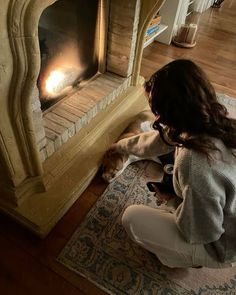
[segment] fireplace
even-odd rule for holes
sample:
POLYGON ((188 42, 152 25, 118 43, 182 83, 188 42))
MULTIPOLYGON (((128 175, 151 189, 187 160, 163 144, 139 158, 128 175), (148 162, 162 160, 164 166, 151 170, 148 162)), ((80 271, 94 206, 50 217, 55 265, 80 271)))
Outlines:
POLYGON ((0 12, 1 42, 0 70, 1 112, 0 128, 1 133, 0 168, 0 209, 14 218, 40 236, 45 236, 86 188, 100 166, 103 155, 107 148, 117 137, 133 116, 148 105, 143 95, 142 78, 138 76, 145 32, 149 22, 164 1, 160 0, 129 0, 91 0, 87 1, 61 0, 26 1, 6 0, 0 12), (82 36, 81 30, 83 26, 84 33, 91 29, 91 39, 87 40, 88 35, 79 40, 78 31, 82 36), (66 22, 64 16, 68 11, 73 12, 80 10, 66 22), (46 85, 49 78, 62 81, 57 85, 46 85), (82 40, 85 45, 74 46, 82 40), (86 24, 85 19, 93 19, 86 24), (89 44, 89 49, 81 50, 89 44))

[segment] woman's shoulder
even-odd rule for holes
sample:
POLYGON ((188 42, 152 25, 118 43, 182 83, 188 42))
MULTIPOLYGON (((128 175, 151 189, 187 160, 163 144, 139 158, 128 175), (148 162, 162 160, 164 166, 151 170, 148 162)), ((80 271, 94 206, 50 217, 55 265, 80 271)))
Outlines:
MULTIPOLYGON (((184 147, 177 148, 176 153, 176 160, 179 165, 184 166, 188 166, 193 165, 200 168, 200 170, 208 168, 211 169, 214 167, 223 167, 224 165, 228 166, 228 164, 232 165, 232 164, 236 164, 236 159, 234 150, 230 149, 227 147, 225 145, 222 141, 216 138, 209 138, 214 144, 216 148, 217 149, 210 150, 208 155, 202 152, 197 151, 193 149, 189 149, 184 147)), ((233 166, 236 167, 235 165, 233 166)))

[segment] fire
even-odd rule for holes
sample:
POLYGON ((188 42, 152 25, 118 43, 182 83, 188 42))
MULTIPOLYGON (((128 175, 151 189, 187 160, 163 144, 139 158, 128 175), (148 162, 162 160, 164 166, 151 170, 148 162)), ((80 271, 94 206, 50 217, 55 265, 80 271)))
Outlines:
POLYGON ((62 83, 65 78, 65 76, 63 72, 59 70, 53 70, 49 75, 45 83, 45 87, 47 92, 52 95, 56 95, 60 92, 62 83))

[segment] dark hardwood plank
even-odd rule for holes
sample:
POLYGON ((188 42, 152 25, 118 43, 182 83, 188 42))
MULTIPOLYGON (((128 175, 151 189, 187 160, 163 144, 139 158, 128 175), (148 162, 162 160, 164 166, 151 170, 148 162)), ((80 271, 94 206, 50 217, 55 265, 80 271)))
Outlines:
POLYGON ((8 295, 16 294, 19 295, 31 295, 54 294, 61 295, 65 294, 76 295, 80 295, 85 294, 71 284, 64 278, 56 274, 40 263, 34 258, 19 247, 0 235, 0 243, 1 247, 0 258, 0 288, 1 294, 8 295))
MULTIPOLYGON (((77 227, 84 219, 87 213, 97 199, 102 193, 107 185, 102 181, 100 177, 96 177, 92 184, 80 197, 72 207, 58 223, 48 236, 43 240, 36 237, 10 219, 6 216, 0 216, 0 236, 6 237, 9 242, 9 246, 14 245, 13 253, 18 257, 24 253, 25 257, 22 261, 33 258, 36 263, 36 269, 39 265, 42 269, 42 277, 47 276, 45 270, 49 271, 49 276, 58 276, 63 278, 63 280, 58 282, 56 287, 55 285, 55 293, 59 287, 63 293, 59 293, 57 294, 70 294, 70 287, 68 289, 68 293, 64 289, 64 282, 66 282, 72 289, 76 287, 76 293, 71 293, 72 294, 97 294, 95 295, 105 294, 103 291, 81 276, 79 276, 56 261, 56 258, 77 227)), ((17 276, 21 277, 21 269, 11 269, 10 272, 17 276)), ((9 287, 4 280, 2 286, 0 280, 0 292, 2 291, 2 287, 10 288, 9 287)), ((29 280, 37 287, 37 282, 33 280, 30 276, 29 280)), ((23 290, 21 294, 35 294, 33 293, 25 293, 25 286, 23 286, 23 290)), ((2 265, 2 258, 0 253, 0 265, 2 265)), ((15 259, 9 262, 10 267, 15 259)), ((3 269, 3 273, 6 273, 5 269, 3 269)), ((19 294, 17 293, 8 293, 11 294, 19 294)), ((28 268, 27 263, 26 266, 28 268)))

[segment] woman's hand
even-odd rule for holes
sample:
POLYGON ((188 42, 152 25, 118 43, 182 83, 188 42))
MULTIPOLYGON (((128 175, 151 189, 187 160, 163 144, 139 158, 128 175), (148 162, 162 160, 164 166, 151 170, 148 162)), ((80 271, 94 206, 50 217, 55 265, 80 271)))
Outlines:
POLYGON ((171 193, 161 192, 156 185, 155 187, 154 185, 155 191, 154 195, 157 199, 157 205, 161 205, 161 204, 166 202, 170 200, 171 198, 175 197, 175 195, 171 193))

